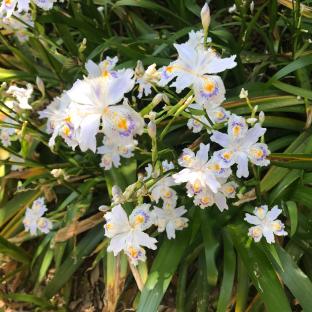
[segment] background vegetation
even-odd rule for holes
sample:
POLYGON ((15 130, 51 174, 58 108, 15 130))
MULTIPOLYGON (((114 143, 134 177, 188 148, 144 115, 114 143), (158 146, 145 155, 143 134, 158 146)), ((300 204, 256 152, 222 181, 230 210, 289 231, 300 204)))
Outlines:
MULTIPOLYGON (((311 89, 312 39, 312 9, 308 7, 310 1, 266 0, 255 1, 254 11, 250 12, 250 2, 237 0, 235 13, 229 14, 228 8, 233 5, 233 1, 219 0, 210 3, 213 18, 210 31, 216 50, 223 55, 237 54, 238 66, 223 76, 227 90, 226 108, 238 114, 248 114, 249 110, 244 100, 239 100, 238 95, 242 87, 249 90, 251 103, 267 114, 264 125, 269 129, 266 138, 271 151, 271 167, 260 172, 261 181, 260 186, 261 197, 256 201, 280 205, 288 216, 287 227, 289 236, 273 245, 251 243, 247 236, 247 226, 242 221, 245 209, 252 205, 233 206, 221 215, 215 208, 201 210, 185 202, 193 221, 187 229, 178 234, 176 240, 164 240, 160 235, 157 253, 148 255, 148 262, 139 266, 141 277, 147 283, 140 294, 123 255, 116 258, 106 252, 107 240, 104 236, 102 213, 97 210, 100 205, 110 203, 110 189, 114 183, 124 188, 136 180, 136 173, 143 170, 146 160, 150 158, 150 144, 146 135, 146 150, 120 168, 105 172, 98 166, 99 156, 89 152, 72 151, 60 140, 52 153, 47 145, 49 137, 44 132, 44 125, 35 112, 25 113, 17 126, 21 130, 20 141, 1 151, 0 226, 0 291, 2 310, 46 311, 120 311, 135 309, 140 312, 152 312, 157 310, 198 311, 312 311, 312 188, 312 93, 311 89), (33 238, 23 231, 22 220, 26 207, 41 194, 48 200, 49 216, 57 226, 49 235, 33 238), (7 159, 8 153, 25 158, 22 171, 10 172, 12 162, 7 159), (63 168, 69 178, 54 178, 49 172, 56 168, 63 168)), ((118 1, 98 0, 71 0, 55 5, 53 10, 46 12, 34 12, 35 24, 29 31, 29 41, 22 45, 12 35, 2 30, 0 37, 0 81, 35 83, 37 75, 44 81, 46 93, 42 96, 36 89, 37 100, 31 105, 38 111, 85 73, 84 64, 86 60, 100 61, 104 55, 118 55, 121 67, 134 67, 138 58, 146 65, 153 64, 167 65, 175 52, 171 44, 185 39, 190 30, 199 28, 201 2, 193 0, 122 0, 118 1)), ((186 129, 186 118, 178 118, 159 148, 159 159, 177 156, 182 148, 194 142, 194 135, 186 129)), ((251 188, 258 182, 250 178, 241 192, 251 188)), ((137 109, 141 110, 149 101, 137 101, 137 109)))

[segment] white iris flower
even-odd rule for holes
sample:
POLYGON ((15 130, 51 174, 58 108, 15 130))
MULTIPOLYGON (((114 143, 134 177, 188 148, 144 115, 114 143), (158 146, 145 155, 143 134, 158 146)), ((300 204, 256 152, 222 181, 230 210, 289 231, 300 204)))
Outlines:
POLYGON ((172 202, 172 203, 177 201, 177 195, 175 190, 170 187, 176 185, 175 181, 174 180, 171 176, 167 176, 162 178, 158 181, 151 188, 151 199, 157 203, 158 203, 161 198, 164 202, 172 202))
POLYGON ((277 207, 279 206, 275 206, 269 211, 267 205, 263 205, 259 207, 256 207, 254 211, 254 215, 246 213, 244 220, 253 225, 256 225, 249 229, 248 235, 252 237, 255 242, 259 242, 264 235, 266 241, 270 244, 275 242, 274 235, 282 236, 286 236, 287 232, 284 230, 285 226, 277 217, 281 214, 282 210, 277 207))
POLYGON ((27 11, 29 10, 29 6, 30 0, 2 0, 2 3, 0 9, 0 15, 2 15, 6 14, 7 17, 10 17, 13 13, 17 6, 18 12, 27 11))
POLYGON ((138 98, 142 98, 143 94, 146 96, 150 95, 152 92, 152 86, 156 84, 159 80, 160 78, 160 74, 157 70, 156 68, 156 64, 151 64, 145 71, 141 62, 139 60, 135 72, 136 81, 139 85, 138 90, 139 91, 138 98))
POLYGON ((120 166, 121 157, 128 158, 133 157, 133 152, 137 144, 136 140, 131 139, 127 141, 114 141, 114 137, 110 138, 104 136, 103 142, 103 146, 98 147, 97 153, 102 155, 100 166, 106 170, 110 170, 113 166, 117 168, 120 166))
POLYGON ((258 123, 252 128, 248 129, 248 125, 243 117, 232 115, 228 122, 228 134, 225 134, 218 131, 214 131, 210 139, 223 147, 223 149, 215 153, 215 157, 221 162, 223 167, 229 167, 236 163, 238 165, 236 174, 238 178, 243 177, 249 177, 248 162, 249 159, 254 164, 258 166, 267 166, 270 162, 266 157, 270 154, 267 145, 263 143, 257 143, 260 137, 264 135, 267 129, 260 127, 262 126, 258 123))
POLYGON ((136 207, 128 217, 121 205, 118 205, 112 208, 111 212, 107 212, 104 217, 106 220, 106 224, 104 225, 105 231, 105 236, 112 239, 107 249, 108 252, 113 252, 115 256, 123 250, 130 258, 133 264, 137 264, 138 261, 145 261, 145 256, 142 247, 146 247, 155 251, 157 240, 144 233, 144 230, 148 229, 154 222, 153 216, 149 210, 150 208, 150 204, 143 204, 136 207))
POLYGON ((225 90, 223 82, 219 76, 213 75, 236 66, 236 62, 234 60, 236 56, 232 56, 228 58, 221 58, 211 49, 204 50, 199 43, 198 48, 194 48, 195 41, 192 34, 192 36, 188 42, 181 44, 173 44, 178 53, 178 59, 172 62, 167 66, 161 68, 161 80, 159 81, 159 85, 163 86, 167 84, 175 78, 177 79, 170 85, 175 88, 178 93, 188 87, 193 88, 195 95, 195 100, 200 103, 204 102, 208 102, 212 104, 219 104, 223 102, 225 98, 225 90))
POLYGON ((48 10, 52 9, 52 8, 54 4, 57 0, 34 0, 35 4, 39 7, 44 10, 48 10))
POLYGON ((88 77, 91 78, 101 77, 106 78, 112 77, 117 78, 118 76, 118 71, 113 70, 115 67, 118 61, 118 57, 106 57, 106 59, 98 64, 98 65, 91 60, 88 60, 85 65, 86 69, 88 72, 88 77))
POLYGON ((11 144, 11 135, 12 137, 15 133, 16 135, 16 129, 13 127, 8 126, 11 124, 14 125, 18 124, 14 121, 14 120, 5 115, 3 115, 1 114, 0 118, 1 122, 8 124, 6 126, 2 125, 0 129, 0 140, 3 146, 6 147, 10 146, 11 144))
POLYGON ((65 91, 61 96, 56 98, 49 104, 47 108, 39 113, 39 118, 48 118, 47 128, 47 132, 52 135, 49 141, 49 146, 52 147, 55 145, 55 140, 57 136, 61 136, 70 147, 74 150, 79 143, 78 140, 78 130, 74 126, 73 121, 73 117, 75 114, 74 107, 70 107, 70 99, 65 91))
MULTIPOLYGON (((199 206, 203 209, 204 208, 209 207, 215 204, 221 212, 225 210, 228 210, 228 205, 226 199, 229 198, 234 198, 236 194, 236 187, 237 187, 236 183, 232 182, 228 182, 223 184, 217 193, 213 193, 209 188, 204 189, 203 191, 195 195, 194 202, 194 204, 199 206)), ((220 183, 222 183, 221 180, 220 183)))
POLYGON ((44 214, 47 210, 46 206, 44 202, 44 199, 45 198, 41 197, 39 198, 33 202, 31 209, 29 208, 26 209, 25 217, 23 218, 23 222, 25 229, 25 231, 30 232, 31 235, 36 235, 38 230, 41 232, 46 234, 49 233, 52 228, 52 222, 47 218, 43 217, 44 214))
POLYGON ((22 109, 32 109, 32 107, 28 103, 32 95, 33 91, 33 87, 31 84, 27 84, 26 88, 22 88, 15 86, 10 86, 8 90, 7 89, 7 93, 16 99, 16 101, 13 101, 13 105, 15 105, 22 109))
POLYGON ((155 215, 155 224, 158 228, 158 232, 164 232, 166 229, 166 232, 168 239, 175 239, 176 235, 175 236, 175 231, 185 229, 188 225, 188 219, 184 217, 181 217, 187 212, 184 206, 183 206, 176 208, 165 204, 162 209, 155 206, 153 211, 155 215))
POLYGON ((221 186, 220 182, 217 179, 216 172, 213 168, 209 168, 208 163, 208 153, 211 145, 205 145, 201 143, 199 151, 196 154, 191 150, 187 148, 183 150, 183 154, 179 159, 179 164, 186 168, 177 173, 172 176, 176 183, 179 184, 187 182, 187 188, 192 190, 192 194, 200 193, 203 189, 208 188, 215 194, 221 186))
POLYGON ((96 135, 99 131, 100 125, 102 126, 104 134, 111 138, 115 138, 119 139, 126 138, 131 138, 138 134, 142 134, 144 125, 144 121, 139 114, 134 111, 125 101, 122 105, 115 105, 123 99, 125 93, 129 92, 133 88, 134 82, 132 78, 133 74, 132 70, 119 71, 117 78, 109 77, 104 79, 101 77, 76 81, 72 88, 67 93, 73 103, 70 104, 75 106, 79 112, 75 117, 73 121, 76 129, 79 129, 79 135, 78 137, 79 145, 82 151, 89 149, 95 152, 96 148, 96 135))
POLYGON ((8 17, 5 17, 0 20, 0 28, 3 28, 10 32, 14 33, 20 42, 24 43, 29 38, 26 30, 28 26, 34 27, 34 23, 33 21, 30 13, 22 13, 14 12, 12 16, 8 17))

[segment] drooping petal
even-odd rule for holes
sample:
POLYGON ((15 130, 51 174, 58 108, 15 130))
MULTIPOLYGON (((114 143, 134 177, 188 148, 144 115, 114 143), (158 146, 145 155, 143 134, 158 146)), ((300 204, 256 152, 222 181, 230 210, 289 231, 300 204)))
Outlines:
POLYGON ((82 121, 80 127, 79 144, 80 147, 82 151, 85 151, 89 149, 94 152, 96 152, 96 134, 98 133, 100 124, 101 116, 97 114, 93 114, 85 117, 82 121))
POLYGON ((245 177, 246 179, 249 175, 248 164, 248 160, 247 156, 243 153, 237 153, 236 159, 237 165, 237 170, 236 174, 238 178, 245 177))
POLYGON ((215 202, 217 206, 221 212, 225 210, 228 210, 228 206, 226 201, 226 197, 221 193, 219 191, 216 195, 215 193, 215 202))
POLYGON ((221 77, 217 76, 211 76, 205 75, 200 77, 196 77, 193 85, 195 98, 196 102, 206 106, 213 106, 220 105, 225 99, 225 88, 221 77))

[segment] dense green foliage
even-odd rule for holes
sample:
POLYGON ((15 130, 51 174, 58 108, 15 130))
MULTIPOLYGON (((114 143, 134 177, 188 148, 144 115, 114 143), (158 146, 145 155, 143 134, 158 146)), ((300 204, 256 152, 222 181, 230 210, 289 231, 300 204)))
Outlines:
MULTIPOLYGON (((25 311, 81 311, 69 305, 78 300, 84 288, 89 287, 105 304, 103 311, 120 311, 134 307, 140 312, 156 312, 160 305, 180 311, 270 311, 311 311, 312 303, 312 109, 311 73, 312 69, 312 10, 307 6, 309 1, 265 0, 256 1, 253 13, 249 10, 249 1, 236 0, 237 12, 229 15, 228 8, 234 3, 225 0, 211 1, 212 21, 209 32, 216 50, 224 56, 237 54, 238 66, 222 76, 227 90, 227 100, 223 106, 237 114, 250 114, 245 101, 237 96, 242 88, 248 89, 251 103, 266 113, 264 126, 268 128, 265 138, 271 151, 271 166, 260 170, 240 188, 241 195, 256 186, 257 200, 238 206, 231 205, 229 210, 222 213, 213 208, 202 210, 193 206, 191 201, 184 202, 191 220, 188 228, 178 233, 176 240, 165 240, 163 234, 158 236, 158 250, 154 253, 148 253, 148 261, 139 265, 138 270, 145 287, 139 292, 124 255, 114 257, 106 252, 108 241, 104 236, 102 213, 97 210, 100 205, 110 205, 111 188, 115 183, 124 189, 136 181, 138 172, 143 172, 144 166, 151 158, 151 143, 146 133, 140 138, 145 149, 137 152, 134 158, 122 162, 121 168, 104 171, 99 166, 99 155, 89 152, 72 151, 62 140, 58 140, 53 153, 48 146, 49 137, 44 131, 44 122, 38 119, 35 111, 44 108, 54 97, 72 86, 75 80, 85 74, 84 63, 89 59, 99 62, 105 56, 119 55, 121 67, 134 67, 138 58, 145 64, 167 65, 175 54, 172 44, 185 39, 188 31, 201 28, 199 16, 201 5, 194 0, 121 0, 117 1, 97 0, 69 0, 54 6, 53 10, 45 12, 38 10, 34 27, 29 29, 29 42, 21 44, 11 35, 4 32, 0 33, 0 81, 13 82, 27 81, 35 84, 38 76, 44 81, 45 95, 36 89, 36 102, 32 103, 34 111, 25 113, 16 126, 20 131, 20 140, 1 150, 0 224, 0 298, 7 304, 18 308, 21 303, 25 311), (260 203, 277 204, 283 208, 288 236, 279 240, 273 245, 252 242, 247 235, 247 224, 243 221, 244 213, 260 203), (33 237, 23 231, 22 219, 26 208, 40 195, 45 196, 49 209, 48 215, 55 225, 54 230, 45 236, 33 237), (25 160, 22 171, 10 172, 12 162, 7 159, 7 152, 21 155, 25 160), (64 169, 69 178, 54 178, 49 171, 58 168, 64 169), (91 286, 86 276, 90 276, 91 286)), ((186 127, 187 119, 182 115, 175 118, 165 137, 159 140, 158 157, 176 159, 183 147, 191 145, 196 138, 186 127)), ((137 111, 142 111, 152 98, 134 102, 137 111)), ((159 134, 165 128, 170 119, 165 119, 159 126, 159 134)), ((172 106, 180 101, 177 95, 171 95, 172 106)))

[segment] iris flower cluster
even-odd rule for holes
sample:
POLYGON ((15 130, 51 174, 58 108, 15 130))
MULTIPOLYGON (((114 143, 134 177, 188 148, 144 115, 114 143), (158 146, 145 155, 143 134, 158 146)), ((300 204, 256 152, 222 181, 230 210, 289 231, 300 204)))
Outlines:
MULTIPOLYGON (((221 212, 229 208, 229 200, 235 198, 240 179, 249 177, 249 168, 268 166, 270 162, 268 158, 270 151, 264 141, 263 112, 256 116, 256 110, 252 109, 252 117, 248 119, 225 110, 222 104, 225 100, 226 90, 220 73, 236 66, 235 55, 223 58, 212 48, 211 39, 207 37, 211 14, 206 4, 201 11, 203 30, 195 32, 191 31, 186 42, 174 45, 178 57, 166 66, 159 68, 154 63, 145 69, 139 60, 135 69, 119 69, 117 57, 107 57, 98 64, 89 59, 85 65, 86 75, 74 83, 72 87, 53 100, 45 109, 39 112, 40 118, 47 119, 47 132, 51 134, 49 145, 53 149, 59 136, 74 150, 79 147, 82 152, 89 150, 101 156, 100 166, 107 170, 122 166, 122 158, 133 158, 135 150, 139 150, 139 138, 145 131, 152 138, 152 163, 147 165, 145 175, 139 177, 137 182, 123 191, 118 186, 114 186, 112 203, 109 212, 105 212, 105 235, 111 240, 107 249, 116 255, 123 251, 134 265, 146 259, 145 248, 156 249, 157 240, 151 233, 152 228, 157 228, 158 232, 166 232, 168 239, 174 239, 177 231, 182 230, 188 225, 189 219, 185 217, 188 211, 183 205, 179 206, 183 196, 177 191, 185 186, 187 197, 192 198, 194 205, 203 209, 215 205, 221 212), (174 88, 178 95, 187 88, 189 92, 186 100, 178 107, 188 119, 187 126, 194 133, 203 134, 197 144, 184 148, 176 163, 166 160, 162 162, 157 161, 157 131, 159 114, 149 111, 150 123, 146 126, 143 115, 137 112, 129 100, 129 93, 135 90, 138 100, 163 88, 163 95, 170 88, 174 88), (128 201, 138 203, 130 213, 125 205, 128 201), (140 189, 129 193, 129 189, 140 184, 140 189), (208 135, 209 139, 206 144, 200 140, 208 135), (137 197, 131 197, 135 192, 137 197)), ((274 242, 274 235, 282 236, 287 235, 282 222, 277 218, 282 211, 276 207, 270 209, 264 205, 254 209, 254 215, 246 214, 245 220, 254 226, 249 229, 248 235, 258 242, 264 236, 269 244, 274 242)), ((26 214, 24 224, 26 229, 33 233, 38 229, 43 232, 52 226, 46 219, 46 226, 41 228, 30 209, 26 214)), ((11 12, 8 6, 17 6, 21 10, 20 1, 4 1, 2 7, 6 5, 7 14, 11 12)), ((172 106, 164 107, 163 112, 170 112, 172 106)), ((247 91, 243 90, 241 98, 248 97, 247 91)), ((38 216, 42 219, 42 209, 38 216)), ((54 1, 48 1, 51 7, 54 1)))

